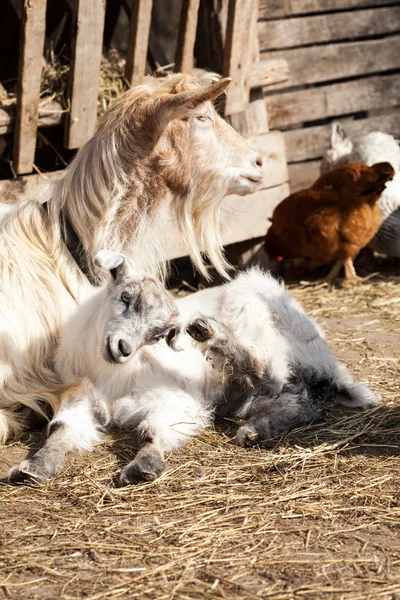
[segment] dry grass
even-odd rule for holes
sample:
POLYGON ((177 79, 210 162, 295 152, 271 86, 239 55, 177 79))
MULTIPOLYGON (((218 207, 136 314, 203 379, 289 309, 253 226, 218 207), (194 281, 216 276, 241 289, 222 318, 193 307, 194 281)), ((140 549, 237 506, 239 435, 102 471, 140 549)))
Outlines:
MULTIPOLYGON (((98 116, 104 114, 111 103, 126 90, 130 87, 124 75, 125 61, 116 50, 110 50, 107 57, 102 57, 99 82, 98 99, 98 116)), ((59 102, 66 112, 69 110, 69 104, 67 91, 69 72, 70 68, 68 62, 62 57, 51 55, 43 67, 42 74, 40 96, 40 104, 43 105, 53 101, 59 102)), ((17 100, 15 92, 7 93, 4 89, 0 91, 0 106, 10 106, 15 105, 17 100)))
MULTIPOLYGON (((348 363, 357 377, 369 381, 385 398, 382 406, 369 411, 346 413, 329 408, 324 422, 270 443, 267 448, 248 450, 234 447, 230 442, 235 424, 228 423, 199 437, 169 457, 169 471, 156 483, 118 490, 113 481, 119 466, 133 456, 129 438, 118 435, 90 455, 72 457, 65 472, 43 488, 12 488, 5 484, 0 490, 2 525, 0 559, 0 598, 77 599, 218 599, 223 598, 288 600, 292 599, 393 600, 400 598, 399 478, 400 456, 399 352, 400 346, 400 278, 391 277, 348 289, 329 290, 318 286, 295 286, 292 291, 327 330, 329 339, 339 356, 348 363)), ((3 475, 40 439, 34 434, 2 451, 3 475)))

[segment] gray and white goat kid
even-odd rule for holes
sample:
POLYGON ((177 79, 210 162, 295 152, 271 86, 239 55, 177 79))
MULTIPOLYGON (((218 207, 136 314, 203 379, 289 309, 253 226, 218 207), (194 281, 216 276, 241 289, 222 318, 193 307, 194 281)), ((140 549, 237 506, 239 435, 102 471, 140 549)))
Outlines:
POLYGON ((122 484, 153 480, 165 469, 164 453, 173 449, 211 423, 215 417, 239 417, 245 420, 234 440, 239 445, 252 445, 312 422, 320 416, 327 395, 339 404, 356 408, 377 403, 379 399, 366 386, 353 380, 347 368, 336 359, 328 346, 320 329, 285 288, 269 274, 254 268, 225 285, 201 291, 178 301, 179 315, 171 298, 161 285, 149 278, 128 275, 122 255, 101 254, 99 262, 112 273, 112 278, 108 288, 95 292, 92 299, 81 307, 65 327, 57 357, 57 367, 64 381, 71 384, 60 411, 50 425, 50 435, 45 447, 10 473, 11 480, 17 481, 25 478, 43 481, 60 470, 68 451, 89 449, 100 440, 101 430, 108 426, 137 431, 141 445, 135 459, 122 470, 120 480, 122 484), (158 344, 151 344, 164 335, 167 339, 158 344), (182 350, 175 353, 170 347, 182 350))
POLYGON ((60 410, 49 424, 49 436, 43 448, 10 472, 10 480, 14 482, 29 480, 43 482, 60 471, 69 452, 79 450, 89 450, 100 441, 102 431, 110 427, 138 431, 140 447, 136 457, 121 473, 121 483, 151 480, 160 475, 165 466, 164 452, 170 450, 209 422, 209 414, 201 408, 198 401, 203 395, 205 376, 202 367, 203 358, 197 351, 188 349, 184 361, 165 344, 154 344, 164 337, 179 320, 178 310, 173 299, 160 282, 151 277, 129 271, 123 255, 108 251, 101 251, 96 258, 96 264, 111 273, 109 284, 93 291, 91 298, 81 305, 64 326, 56 359, 56 368, 66 386, 60 410))
POLYGON ((338 404, 353 408, 378 404, 379 398, 366 385, 354 381, 347 367, 338 361, 325 340, 321 329, 283 285, 270 274, 254 268, 240 274, 232 281, 222 286, 204 290, 177 301, 183 321, 188 321, 187 332, 195 339, 195 343, 210 365, 217 395, 212 400, 216 417, 240 417, 246 421, 236 433, 235 442, 240 445, 253 445, 312 422, 322 415, 325 399, 329 398, 338 404), (195 310, 207 316, 193 319, 195 310))

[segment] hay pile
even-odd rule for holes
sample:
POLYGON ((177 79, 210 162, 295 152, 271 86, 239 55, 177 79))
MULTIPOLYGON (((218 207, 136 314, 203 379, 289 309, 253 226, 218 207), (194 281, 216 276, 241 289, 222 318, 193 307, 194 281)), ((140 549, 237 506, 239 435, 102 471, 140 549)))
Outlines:
MULTIPOLYGON (((101 63, 98 94, 98 116, 104 114, 111 103, 130 86, 124 75, 125 61, 121 56, 117 50, 113 49, 108 52, 107 57, 102 57, 101 63)), ((40 98, 40 106, 52 102, 58 102, 66 112, 69 110, 69 103, 67 91, 68 87, 68 79, 70 68, 68 61, 64 56, 58 56, 51 54, 45 62, 42 71, 40 98)), ((11 86, 8 93, 4 88, 0 89, 0 106, 6 107, 15 105, 17 100, 15 90, 15 85, 11 86)))
MULTIPOLYGON (((0 488, 0 500, 2 519, 0 555, 0 588, 5 598, 32 599, 180 599, 245 599, 270 598, 276 600, 398 600, 400 596, 400 404, 399 400, 400 316, 400 277, 390 277, 348 289, 333 289, 308 284, 293 286, 293 292, 328 331, 328 339, 341 359, 347 362, 356 376, 371 383, 384 397, 383 405, 368 411, 347 413, 329 407, 325 421, 271 442, 263 449, 240 449, 229 443, 236 425, 228 422, 194 440, 169 457, 169 468, 159 481, 140 487, 117 489, 114 478, 119 469, 133 454, 129 436, 117 435, 90 455, 73 456, 62 474, 43 488, 0 488)), ((32 433, 21 442, 1 450, 2 475, 41 439, 32 433)))

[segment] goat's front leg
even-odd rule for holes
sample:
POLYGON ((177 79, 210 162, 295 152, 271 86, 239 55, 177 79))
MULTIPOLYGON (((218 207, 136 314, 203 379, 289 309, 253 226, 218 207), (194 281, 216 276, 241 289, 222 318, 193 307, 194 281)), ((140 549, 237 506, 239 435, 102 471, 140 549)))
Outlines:
MULTIPOLYGON (((178 447, 203 428, 208 426, 212 419, 212 413, 202 405, 201 393, 192 395, 177 387, 167 390, 155 389, 141 396, 140 400, 132 401, 133 411, 137 410, 139 401, 143 410, 143 418, 135 428, 139 438, 139 449, 134 460, 122 469, 119 479, 121 485, 126 485, 153 481, 159 477, 166 468, 165 453, 169 452, 178 447)), ((120 427, 130 428, 129 417, 126 399, 120 404, 123 408, 120 414, 126 423, 120 421, 118 405, 115 411, 115 424, 120 427)))
POLYGON ((278 397, 262 396, 255 397, 249 406, 245 416, 247 420, 238 430, 234 440, 237 445, 246 446, 252 446, 297 428, 307 425, 321 417, 322 409, 310 396, 308 389, 302 384, 287 384, 278 397))
POLYGON ((93 444, 100 441, 100 435, 99 428, 93 413, 93 406, 87 394, 87 387, 79 384, 70 387, 64 396, 60 412, 49 424, 48 437, 43 447, 31 457, 23 461, 17 466, 11 469, 9 473, 9 481, 14 484, 29 483, 43 483, 60 472, 65 462, 66 457, 69 452, 79 450, 90 450, 93 444))
POLYGON ((186 328, 187 333, 195 340, 196 344, 213 368, 209 371, 210 379, 210 393, 216 408, 217 417, 232 417, 241 415, 244 408, 261 383, 265 391, 272 395, 276 395, 280 392, 282 385, 281 381, 271 373, 267 363, 255 352, 254 348, 248 347, 240 342, 233 331, 228 327, 211 318, 201 317, 196 318, 189 323, 186 328))
POLYGON ((119 477, 120 483, 122 486, 138 483, 142 483, 154 481, 162 474, 166 467, 166 462, 164 456, 164 450, 158 432, 152 427, 150 423, 144 423, 141 425, 140 440, 140 446, 135 458, 122 469, 119 477))

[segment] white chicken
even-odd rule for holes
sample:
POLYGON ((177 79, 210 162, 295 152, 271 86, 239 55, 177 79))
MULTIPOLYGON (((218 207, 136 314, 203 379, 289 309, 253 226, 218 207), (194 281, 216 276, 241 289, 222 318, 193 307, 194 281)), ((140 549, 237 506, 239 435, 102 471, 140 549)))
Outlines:
POLYGON ((326 153, 321 163, 321 175, 344 164, 356 162, 362 162, 370 166, 378 162, 389 161, 396 172, 394 178, 386 184, 386 188, 380 198, 378 204, 382 214, 382 223, 377 233, 367 246, 372 249, 391 257, 400 257, 400 148, 393 136, 377 131, 362 135, 353 142, 348 137, 342 125, 336 121, 332 124, 331 147, 326 153))

